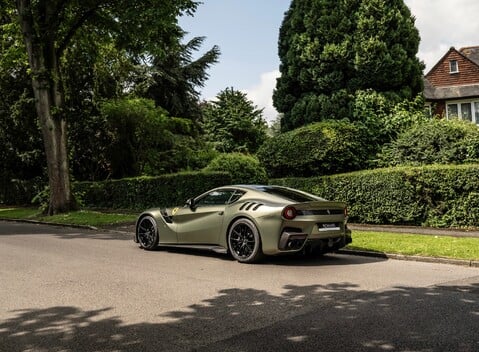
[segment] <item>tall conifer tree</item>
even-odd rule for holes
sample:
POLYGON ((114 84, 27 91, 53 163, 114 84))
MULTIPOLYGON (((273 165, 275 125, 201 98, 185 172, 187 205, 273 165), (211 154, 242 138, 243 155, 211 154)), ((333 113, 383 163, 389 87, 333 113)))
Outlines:
POLYGON ((350 103, 355 92, 359 90, 372 89, 398 100, 412 98, 422 90, 422 73, 423 65, 416 56, 420 39, 409 8, 400 0, 293 0, 289 9, 286 13, 280 30, 279 41, 280 72, 273 98, 274 105, 283 116, 281 128, 285 131, 313 122, 328 119, 342 119, 350 116, 350 103))

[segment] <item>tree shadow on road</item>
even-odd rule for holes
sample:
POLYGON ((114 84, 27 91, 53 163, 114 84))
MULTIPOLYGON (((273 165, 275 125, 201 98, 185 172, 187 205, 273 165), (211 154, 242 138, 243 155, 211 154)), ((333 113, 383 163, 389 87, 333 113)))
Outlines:
POLYGON ((158 315, 158 323, 141 323, 128 325, 109 308, 98 310, 82 310, 76 307, 55 307, 8 312, 9 318, 0 322, 0 352, 29 351, 264 351, 449 351, 477 351, 479 346, 477 331, 479 324, 479 282, 468 282, 425 288, 398 287, 382 292, 369 292, 347 283, 327 285, 299 286, 285 286, 282 295, 273 295, 265 291, 252 289, 227 289, 219 291, 217 296, 179 310, 158 315))

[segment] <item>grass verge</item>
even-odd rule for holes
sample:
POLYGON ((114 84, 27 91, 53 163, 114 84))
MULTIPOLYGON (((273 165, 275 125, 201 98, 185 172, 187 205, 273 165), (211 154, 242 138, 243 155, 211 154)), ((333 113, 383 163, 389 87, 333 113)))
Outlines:
POLYGON ((437 236, 410 234, 402 234, 381 232, 353 231, 353 243, 346 248, 351 249, 369 251, 384 253, 436 257, 471 260, 479 260, 479 238, 468 238, 444 236, 437 236))
POLYGON ((109 213, 111 212, 106 213, 97 211, 82 210, 50 216, 44 216, 38 209, 32 208, 0 208, 0 219, 17 219, 43 221, 44 222, 77 225, 86 225, 98 227, 105 226, 128 223, 132 223, 137 219, 137 214, 109 213))

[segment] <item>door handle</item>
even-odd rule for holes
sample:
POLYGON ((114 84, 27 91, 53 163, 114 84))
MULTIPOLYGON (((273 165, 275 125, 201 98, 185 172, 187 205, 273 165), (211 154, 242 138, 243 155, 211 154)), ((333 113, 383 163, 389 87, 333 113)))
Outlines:
POLYGON ((221 216, 225 213, 222 211, 221 211, 217 214, 221 216))

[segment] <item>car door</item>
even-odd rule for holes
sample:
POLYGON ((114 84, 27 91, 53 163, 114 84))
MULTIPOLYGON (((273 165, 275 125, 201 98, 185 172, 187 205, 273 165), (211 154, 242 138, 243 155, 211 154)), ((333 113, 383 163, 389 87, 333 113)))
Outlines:
POLYGON ((200 198, 195 200, 192 207, 186 206, 177 210, 173 218, 177 226, 177 235, 179 244, 218 244, 219 237, 222 230, 225 208, 234 192, 234 190, 213 190, 200 198))

